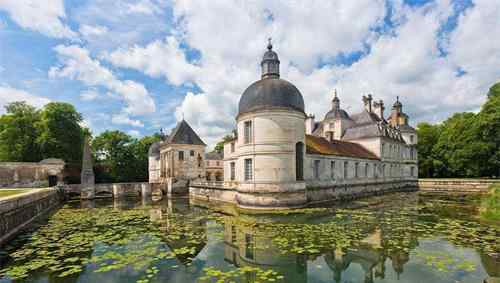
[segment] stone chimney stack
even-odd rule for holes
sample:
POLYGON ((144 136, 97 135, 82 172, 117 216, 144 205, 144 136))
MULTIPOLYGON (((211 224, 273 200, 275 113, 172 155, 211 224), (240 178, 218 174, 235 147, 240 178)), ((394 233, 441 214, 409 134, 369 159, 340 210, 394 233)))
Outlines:
POLYGON ((306 119, 305 122, 305 126, 306 134, 311 135, 314 128, 315 122, 315 116, 313 114, 309 114, 306 119))
POLYGON ((362 98, 364 105, 364 106, 366 110, 366 111, 371 112, 372 112, 372 101, 373 99, 371 94, 368 94, 368 96, 364 96, 364 94, 362 98))
POLYGON ((376 115, 382 120, 384 120, 384 111, 385 109, 384 104, 382 100, 377 101, 379 102, 374 102, 373 104, 373 108, 376 115))
POLYGON ((83 154, 82 159, 81 180, 81 184, 84 185, 94 185, 95 183, 95 176, 94 176, 92 160, 88 137, 85 137, 84 140, 83 154))

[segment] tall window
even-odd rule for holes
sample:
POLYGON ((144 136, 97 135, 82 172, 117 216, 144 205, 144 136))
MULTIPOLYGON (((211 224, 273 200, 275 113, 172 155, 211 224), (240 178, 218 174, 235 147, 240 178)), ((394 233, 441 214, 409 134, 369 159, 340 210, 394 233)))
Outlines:
POLYGON ((235 162, 231 162, 230 165, 230 179, 231 181, 235 180, 235 162))
POLYGON ((194 150, 190 150, 190 156, 194 156, 194 150))
POLYGON ((383 157, 385 152, 384 151, 385 144, 383 142, 381 145, 381 156, 383 157))
POLYGON ((248 181, 253 179, 252 164, 252 159, 246 159, 245 158, 244 163, 245 181, 248 181))
POLYGON ((184 151, 179 151, 178 154, 179 154, 178 157, 180 161, 183 161, 184 159, 184 151))
POLYGON ((331 172, 330 170, 331 179, 334 180, 335 180, 335 161, 331 161, 330 163, 331 167, 330 165, 331 172))
POLYGON ((358 178, 359 176, 359 164, 357 161, 355 164, 355 173, 354 171, 355 178, 358 178))
POLYGON ((410 135, 410 143, 413 143, 414 141, 414 136, 412 135, 410 135))
POLYGON ((320 173, 319 174, 320 170, 320 160, 314 160, 314 165, 313 170, 314 170, 313 174, 314 172, 314 177, 315 179, 319 179, 320 173))
POLYGON ((244 124, 244 143, 247 144, 251 142, 252 138, 252 121, 245 121, 244 124))
POLYGON ((245 234, 245 254, 247 259, 254 259, 254 246, 253 235, 249 234, 245 234))
POLYGON ((235 150, 235 144, 233 141, 231 144, 231 152, 232 154, 235 150))
POLYGON ((302 142, 298 142, 297 144, 296 142, 296 165, 296 180, 298 181, 302 181, 303 179, 303 151, 304 145, 302 142))
POLYGON ((369 164, 367 163, 365 163, 365 170, 364 177, 367 178, 368 178, 369 164))
POLYGON ((414 177, 415 175, 415 171, 414 173, 415 169, 416 168, 412 167, 410 168, 411 172, 411 177, 414 177))
POLYGON ((346 179, 348 178, 348 162, 346 161, 344 162, 343 171, 343 178, 346 179))

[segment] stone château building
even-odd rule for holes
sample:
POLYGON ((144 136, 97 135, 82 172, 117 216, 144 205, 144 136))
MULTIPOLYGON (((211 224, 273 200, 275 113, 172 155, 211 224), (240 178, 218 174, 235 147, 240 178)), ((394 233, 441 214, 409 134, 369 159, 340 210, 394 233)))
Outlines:
MULTIPOLYGON (((208 198, 236 202, 239 207, 257 209, 261 208, 300 207, 307 203, 376 193, 416 186, 418 173, 416 147, 417 139, 416 131, 409 125, 409 117, 402 111, 403 105, 397 98, 389 118, 385 118, 383 101, 374 101, 371 95, 363 96, 364 110, 358 114, 350 115, 340 107, 340 98, 334 93, 331 109, 320 122, 315 120, 313 115, 306 115, 304 101, 301 93, 292 83, 280 78, 278 55, 269 44, 261 62, 262 77, 247 88, 240 97, 238 113, 236 117, 238 135, 224 145, 224 174, 225 186, 233 192, 214 193, 208 198)), ((193 195, 203 199, 203 191, 193 189, 193 195)))

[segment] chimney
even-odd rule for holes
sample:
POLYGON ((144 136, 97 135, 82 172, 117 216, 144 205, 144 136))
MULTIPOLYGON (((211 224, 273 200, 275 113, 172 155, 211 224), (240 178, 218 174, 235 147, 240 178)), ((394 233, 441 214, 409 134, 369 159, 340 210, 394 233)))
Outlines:
POLYGON ((362 98, 364 105, 364 106, 366 110, 366 111, 371 112, 372 112, 372 95, 370 94, 367 95, 369 96, 364 96, 364 94, 362 98))
POLYGON ((306 134, 311 135, 314 129, 315 121, 315 116, 313 114, 309 114, 306 119, 305 122, 305 126, 306 134))
POLYGON ((379 102, 374 102, 373 104, 373 108, 376 115, 382 120, 384 120, 384 108, 385 110, 384 104, 382 100, 377 101, 379 102))

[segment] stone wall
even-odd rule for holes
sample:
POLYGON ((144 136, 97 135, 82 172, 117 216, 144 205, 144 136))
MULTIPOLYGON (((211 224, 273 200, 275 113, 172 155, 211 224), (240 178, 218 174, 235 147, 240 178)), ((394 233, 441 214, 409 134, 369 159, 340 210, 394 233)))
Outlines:
POLYGON ((500 185, 500 179, 418 179, 418 185, 421 191, 427 192, 444 193, 487 193, 488 189, 491 185, 496 184, 500 185))
POLYGON ((40 187, 49 187, 49 176, 53 176, 55 183, 62 183, 63 179, 63 173, 65 166, 64 161, 57 159, 47 159, 40 162, 0 162, 0 188, 4 187, 15 188, 29 187, 33 188, 40 187))
POLYGON ((43 189, 33 189, 28 192, 3 198, 0 199, 0 246, 2 245, 25 227, 31 223, 38 217, 48 212, 59 205, 65 196, 56 188, 45 188, 43 189))
MULTIPOLYGON (((352 200, 357 198, 394 192, 409 191, 414 191, 418 189, 416 180, 395 180, 391 181, 367 182, 361 182, 348 184, 326 185, 319 187, 307 187, 305 194, 307 201, 307 205, 325 202, 352 200)), ((242 199, 245 195, 235 188, 226 186, 221 182, 204 182, 202 183, 195 183, 190 185, 189 192, 190 198, 206 202, 216 201, 236 204, 242 208, 247 208, 246 203, 241 204, 242 199)), ((281 209, 270 203, 266 203, 264 198, 258 205, 252 207, 266 210, 267 209, 281 209)))

